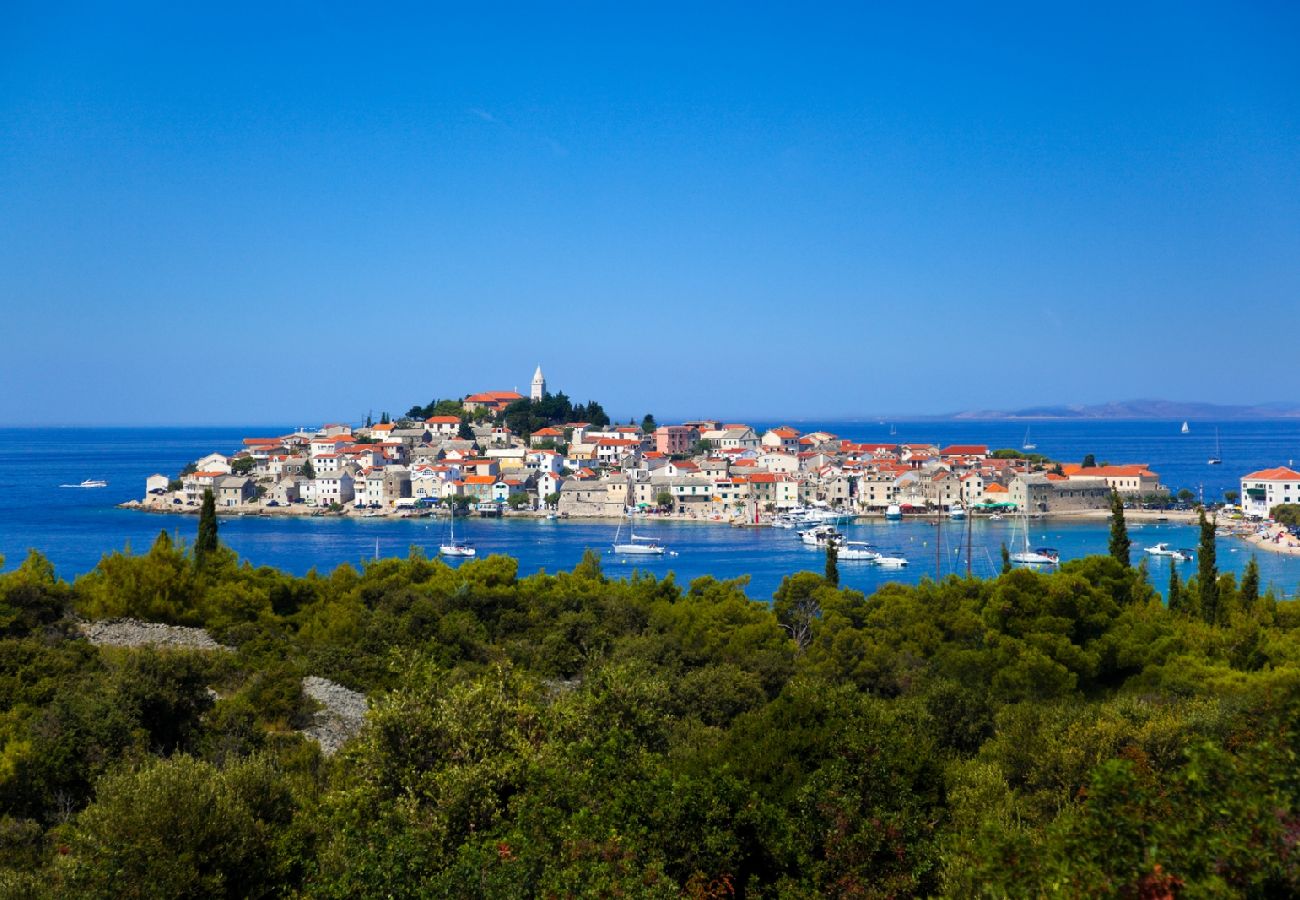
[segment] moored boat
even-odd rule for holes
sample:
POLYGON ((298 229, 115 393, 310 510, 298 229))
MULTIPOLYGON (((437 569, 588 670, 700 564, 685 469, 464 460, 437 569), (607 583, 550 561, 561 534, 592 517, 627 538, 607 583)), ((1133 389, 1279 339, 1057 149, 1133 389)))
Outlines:
POLYGON ((1153 546, 1144 548, 1146 554, 1157 557, 1165 557, 1173 559, 1177 561, 1190 561, 1194 555, 1193 551, 1186 549, 1177 549, 1173 548, 1166 542, 1159 542, 1153 546))
POLYGON ((869 543, 860 541, 843 541, 837 548, 837 557, 842 560, 876 562, 881 558, 881 554, 872 547, 869 543))

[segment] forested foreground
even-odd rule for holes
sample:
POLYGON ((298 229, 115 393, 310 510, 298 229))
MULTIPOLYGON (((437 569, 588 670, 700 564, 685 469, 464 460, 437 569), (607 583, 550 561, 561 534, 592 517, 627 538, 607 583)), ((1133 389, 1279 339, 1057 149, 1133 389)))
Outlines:
POLYGON ((70 586, 37 554, 0 579, 0 886, 16 896, 626 897, 999 896, 1277 896, 1300 888, 1300 732, 1300 609, 1225 577, 1208 593, 1192 577, 1171 613, 1141 572, 1106 556, 1070 562, 1054 575, 1015 571, 998 578, 886 587, 870 597, 834 586, 833 571, 790 575, 771 604, 747 600, 742 581, 609 580, 592 553, 574 571, 519 578, 514 560, 498 556, 453 567, 416 555, 300 578, 241 564, 210 535, 190 550, 161 537, 146 555, 113 555, 70 586), (304 675, 321 675, 368 694, 372 709, 365 731, 330 759, 295 731, 312 711, 299 686, 304 675), (78 635, 77 618, 132 617, 206 627, 230 652, 94 648, 78 635), (1214 595, 1211 615, 1196 600, 1214 595))

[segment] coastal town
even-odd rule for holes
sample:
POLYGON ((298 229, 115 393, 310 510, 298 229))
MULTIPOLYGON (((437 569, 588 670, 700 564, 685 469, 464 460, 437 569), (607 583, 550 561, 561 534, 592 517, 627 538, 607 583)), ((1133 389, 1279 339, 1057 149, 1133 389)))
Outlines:
MULTIPOLYGON (((515 391, 485 391, 411 410, 422 413, 356 426, 334 423, 274 436, 247 436, 233 453, 211 452, 177 475, 156 474, 147 478, 145 498, 129 505, 159 512, 196 512, 209 489, 223 514, 387 516, 454 514, 619 518, 634 510, 643 515, 744 525, 778 525, 796 509, 830 509, 852 517, 1047 515, 1089 515, 1108 511, 1113 491, 1133 506, 1168 505, 1170 490, 1146 463, 1057 462, 1020 448, 993 449, 984 444, 858 443, 825 431, 803 432, 787 425, 758 430, 745 423, 710 418, 659 425, 649 416, 639 424, 612 425, 596 403, 575 407, 603 421, 586 421, 554 416, 575 409, 563 395, 551 395, 539 365, 527 397, 515 391), (511 428, 512 420, 541 427, 511 428)), ((1244 476, 1241 513, 1248 518, 1265 518, 1277 504, 1300 502, 1300 475, 1284 467, 1244 476)))
POLYGON ((759 525, 800 506, 832 507, 862 515, 1027 511, 1043 514, 1108 508, 1112 489, 1132 498, 1160 499, 1169 491, 1145 464, 1104 465, 1058 464, 1027 452, 993 450, 983 444, 856 443, 825 431, 802 432, 786 425, 759 431, 747 424, 713 419, 667 424, 564 421, 520 433, 509 427, 507 409, 538 405, 550 397, 540 366, 533 376, 529 398, 511 390, 473 393, 459 401, 457 412, 355 426, 335 423, 282 435, 245 437, 238 451, 208 453, 177 476, 150 475, 142 508, 193 512, 209 489, 223 512, 302 514, 400 515, 423 509, 454 506, 481 514, 552 513, 567 517, 618 517, 630 508, 699 519, 759 525))

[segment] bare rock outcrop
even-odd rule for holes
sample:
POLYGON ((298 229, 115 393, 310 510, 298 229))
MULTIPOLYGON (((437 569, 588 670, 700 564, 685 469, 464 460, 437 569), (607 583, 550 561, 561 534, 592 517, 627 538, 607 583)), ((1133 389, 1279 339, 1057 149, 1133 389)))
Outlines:
POLYGON ((303 679, 302 686, 304 693, 322 706, 314 715, 312 722, 302 733, 320 744, 322 751, 325 755, 332 755, 348 740, 361 730, 368 707, 368 701, 364 694, 348 689, 327 679, 315 676, 309 676, 303 679))
POLYGON ((231 649, 218 643, 202 628, 168 625, 131 619, 117 619, 79 622, 78 628, 92 644, 100 646, 133 647, 169 647, 208 650, 226 650, 231 649))

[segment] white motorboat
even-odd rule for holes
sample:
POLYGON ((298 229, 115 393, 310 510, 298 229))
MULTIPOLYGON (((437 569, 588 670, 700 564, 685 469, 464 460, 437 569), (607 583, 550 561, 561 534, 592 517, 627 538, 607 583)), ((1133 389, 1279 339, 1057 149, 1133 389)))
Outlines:
POLYGON ((904 568, 909 564, 906 558, 898 556, 887 556, 881 555, 875 560, 875 564, 882 569, 900 569, 904 568))
POLYGON ((645 556, 661 556, 667 552, 666 548, 656 539, 635 534, 634 527, 634 514, 629 514, 629 538, 625 541, 621 540, 622 522, 619 526, 611 550, 618 555, 645 556))
POLYGON ((464 558, 476 556, 476 550, 473 545, 465 541, 456 539, 454 530, 455 514, 454 508, 450 520, 448 541, 439 547, 440 556, 464 558))
POLYGON ((902 516, 901 506, 897 504, 889 504, 886 510, 885 517, 888 520, 901 520, 902 516))
POLYGON ((876 562, 881 558, 881 554, 872 547, 869 543, 860 541, 845 541, 837 546, 837 558, 841 560, 856 561, 876 562))
POLYGON ((1149 555, 1157 557, 1165 557, 1173 559, 1177 561, 1190 561, 1193 557, 1193 551, 1186 549, 1179 549, 1171 548, 1167 542, 1160 542, 1153 546, 1144 548, 1145 552, 1149 555))
POLYGON ((808 546, 824 548, 828 542, 833 542, 838 545, 844 538, 833 525, 821 524, 798 532, 802 542, 808 546))
POLYGON ((70 488, 102 488, 107 487, 108 483, 106 480, 98 479, 86 479, 77 484, 63 484, 59 487, 70 488))
POLYGON ((954 506, 949 511, 949 518, 958 521, 967 519, 967 512, 964 507, 954 506))

